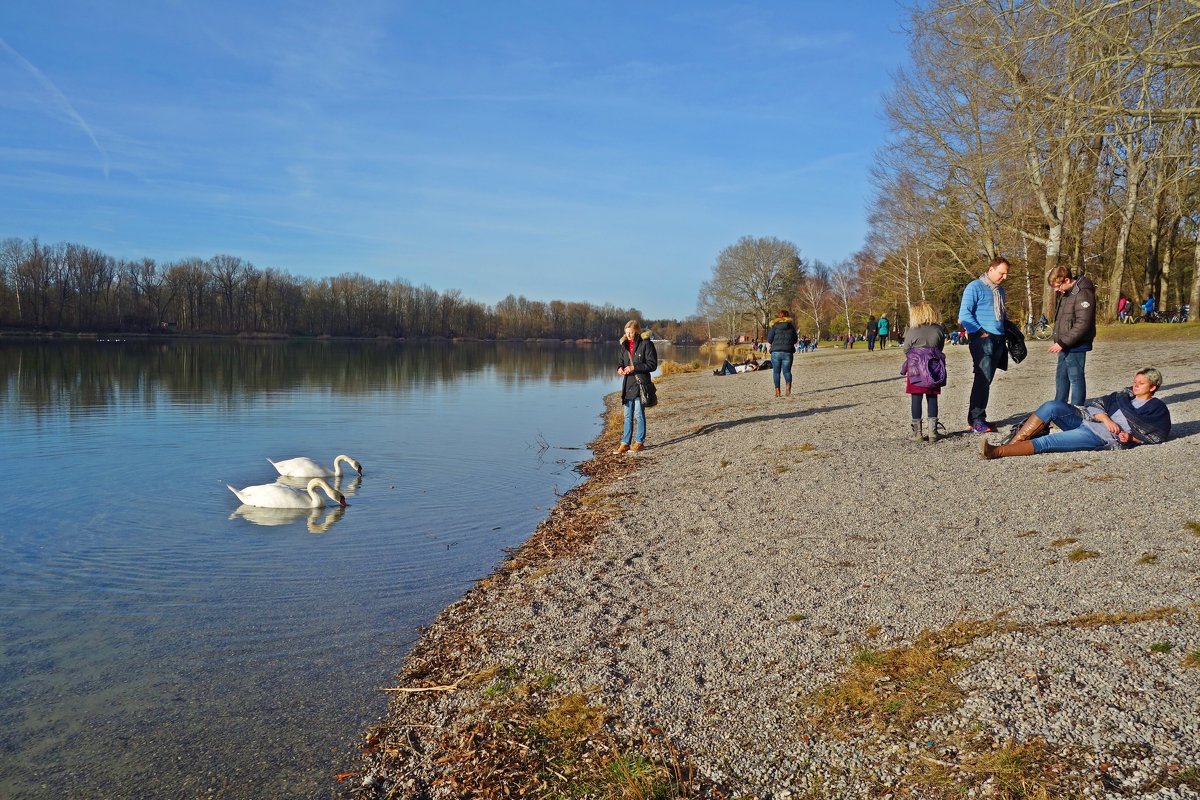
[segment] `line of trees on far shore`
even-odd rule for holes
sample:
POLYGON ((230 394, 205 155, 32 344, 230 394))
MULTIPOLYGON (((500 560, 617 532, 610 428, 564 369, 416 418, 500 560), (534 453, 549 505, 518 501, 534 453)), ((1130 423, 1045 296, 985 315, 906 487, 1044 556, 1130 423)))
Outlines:
MULTIPOLYGON (((540 301, 510 295, 492 306, 467 298, 457 289, 438 291, 426 285, 415 286, 402 279, 378 280, 353 272, 326 278, 297 277, 277 268, 259 268, 238 256, 224 255, 160 263, 150 258, 118 260, 96 249, 75 243, 46 244, 10 237, 0 242, 0 327, 32 331, 145 332, 168 330, 184 333, 227 334, 260 333, 296 336, 523 338, 612 340, 619 337, 627 319, 643 317, 637 309, 558 300, 540 301)), ((692 327, 674 320, 644 320, 644 326, 667 339, 694 341, 692 327)))

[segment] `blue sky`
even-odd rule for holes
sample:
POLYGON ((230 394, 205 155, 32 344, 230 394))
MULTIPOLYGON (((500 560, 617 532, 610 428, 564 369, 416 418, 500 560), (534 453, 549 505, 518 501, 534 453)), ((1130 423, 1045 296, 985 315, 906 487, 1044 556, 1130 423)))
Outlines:
POLYGON ((871 159, 887 133, 879 103, 905 53, 901 8, 896 2, 521 2, 300 2, 9 0, 0 6, 0 236, 88 244, 118 258, 174 259, 227 253, 303 276, 358 272, 380 279, 402 279, 493 303, 508 294, 636 307, 650 317, 688 317, 720 251, 745 235, 778 237, 796 243, 805 259, 842 260, 863 245, 871 159))

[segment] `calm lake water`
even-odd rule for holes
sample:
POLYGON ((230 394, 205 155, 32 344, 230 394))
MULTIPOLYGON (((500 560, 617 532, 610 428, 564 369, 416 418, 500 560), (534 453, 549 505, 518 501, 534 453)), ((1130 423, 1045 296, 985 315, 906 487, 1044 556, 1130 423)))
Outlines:
POLYGON ((560 494, 579 482, 573 466, 591 455, 584 447, 600 430, 604 393, 615 391, 615 348, 498 343, 443 344, 137 341, 40 343, 0 341, 0 448, 6 468, 0 541, 0 797, 334 797, 334 774, 356 767, 352 753, 365 726, 385 712, 384 692, 421 627, 532 532, 560 494), (224 487, 271 483, 276 474, 266 460, 306 455, 328 464, 342 452, 363 463, 364 477, 340 482, 351 507, 308 514, 239 514, 237 499, 224 487))

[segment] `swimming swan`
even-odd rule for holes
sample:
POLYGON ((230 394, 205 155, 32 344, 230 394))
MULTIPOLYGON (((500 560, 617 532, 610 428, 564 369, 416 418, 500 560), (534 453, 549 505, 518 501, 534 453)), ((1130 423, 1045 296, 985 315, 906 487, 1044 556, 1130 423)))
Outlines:
POLYGON ((348 505, 343 494, 329 485, 323 478, 313 478, 308 484, 306 491, 279 484, 269 484, 249 486, 240 490, 228 485, 227 486, 243 504, 257 507, 283 509, 310 508, 319 508, 325 505, 324 500, 318 496, 316 489, 321 488, 329 498, 343 507, 348 505))
POLYGON ((294 458, 277 462, 266 459, 274 466, 281 476, 302 478, 313 477, 332 477, 342 475, 341 462, 344 461, 354 468, 361 477, 363 468, 360 463, 347 455, 338 455, 334 461, 332 471, 326 469, 312 459, 305 457, 294 458))

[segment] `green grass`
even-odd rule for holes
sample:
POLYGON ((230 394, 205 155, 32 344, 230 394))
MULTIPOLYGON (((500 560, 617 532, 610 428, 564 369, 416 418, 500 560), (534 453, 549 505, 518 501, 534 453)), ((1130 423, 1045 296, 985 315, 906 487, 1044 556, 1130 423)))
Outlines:
POLYGON ((1183 323, 1148 323, 1097 325, 1097 339, 1116 342, 1135 341, 1176 341, 1200 338, 1200 320, 1183 323))
POLYGON ((1166 653, 1172 651, 1173 645, 1169 642, 1157 642, 1150 645, 1149 650, 1154 653, 1166 653))

